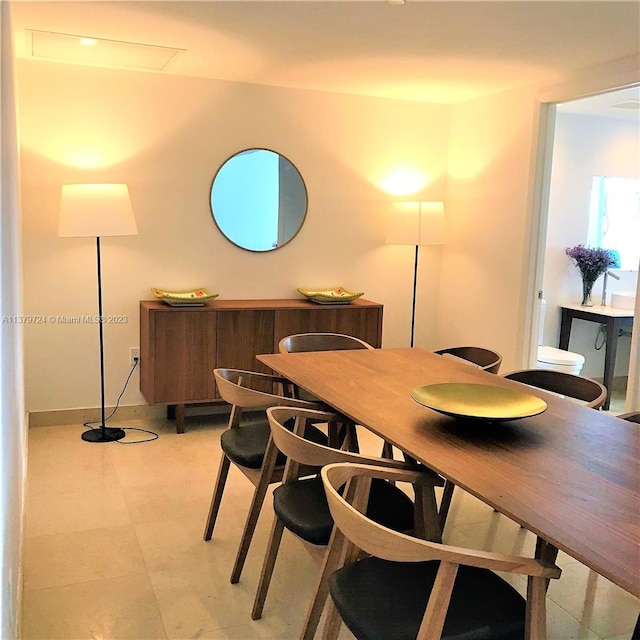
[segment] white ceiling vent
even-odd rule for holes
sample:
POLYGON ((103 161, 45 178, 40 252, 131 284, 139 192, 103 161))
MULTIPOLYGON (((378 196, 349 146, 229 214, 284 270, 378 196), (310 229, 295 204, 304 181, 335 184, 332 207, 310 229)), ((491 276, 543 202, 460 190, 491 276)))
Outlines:
POLYGON ((627 109, 634 110, 640 110, 640 100, 627 100, 610 106, 613 108, 627 109))
POLYGON ((173 48, 86 36, 35 30, 26 30, 28 41, 27 51, 32 57, 78 64, 111 67, 129 68, 162 71, 176 55, 185 50, 173 48))

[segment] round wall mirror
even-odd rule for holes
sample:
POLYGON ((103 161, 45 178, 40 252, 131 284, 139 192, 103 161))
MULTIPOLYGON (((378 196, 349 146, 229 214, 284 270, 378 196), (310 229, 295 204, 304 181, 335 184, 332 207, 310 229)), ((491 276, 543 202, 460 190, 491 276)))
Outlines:
POLYGON ((212 216, 221 233, 234 244, 244 249, 259 252, 271 251, 285 245, 298 233, 306 217, 308 199, 305 184, 296 167, 285 157, 273 151, 262 149, 247 149, 232 156, 220 167, 213 180, 210 195, 210 201, 212 216))

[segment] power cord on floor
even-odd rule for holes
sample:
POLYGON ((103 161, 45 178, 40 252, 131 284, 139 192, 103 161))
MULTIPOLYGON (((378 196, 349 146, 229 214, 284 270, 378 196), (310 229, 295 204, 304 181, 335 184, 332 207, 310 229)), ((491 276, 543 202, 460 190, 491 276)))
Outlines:
MULTIPOLYGON (((131 441, 113 440, 113 441, 123 445, 144 443, 158 439, 159 435, 152 431, 135 427, 117 427, 124 431, 135 431, 150 434, 154 437, 131 441)), ((139 363, 139 358, 135 358, 134 363, 126 379, 122 390, 118 397, 114 408, 110 415, 105 418, 105 425, 115 414, 119 407, 120 401, 125 392, 131 377, 139 363)), ((101 424, 101 420, 89 421, 82 424, 84 426, 92 430, 99 431, 91 425, 101 424)))

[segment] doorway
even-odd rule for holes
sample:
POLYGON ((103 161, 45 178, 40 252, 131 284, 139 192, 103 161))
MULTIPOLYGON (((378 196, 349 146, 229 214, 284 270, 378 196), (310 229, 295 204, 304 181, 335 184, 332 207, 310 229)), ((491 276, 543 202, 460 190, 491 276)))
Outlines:
MULTIPOLYGON (((589 219, 594 181, 599 178, 640 179, 639 143, 640 123, 640 87, 636 86, 595 96, 549 105, 550 119, 544 175, 544 203, 541 207, 539 261, 536 294, 547 301, 541 344, 558 346, 562 305, 581 302, 581 287, 579 273, 565 253, 566 248, 581 244, 596 246, 589 219)), ((602 380, 604 370, 606 337, 599 322, 574 319, 568 350, 586 357, 581 375, 602 380)), ((622 413, 631 406, 627 400, 628 378, 638 350, 638 342, 626 328, 616 335, 618 348, 613 375, 611 413, 622 413)), ((604 313, 612 313, 611 293, 637 292, 639 288, 637 257, 634 270, 626 259, 623 269, 612 269, 613 275, 607 278, 607 293, 604 306, 602 297, 603 277, 597 281, 594 298, 594 310, 604 313)), ((532 331, 531 361, 535 361, 539 332, 532 331)), ((640 194, 635 190, 635 215, 640 216, 640 194)), ((535 316, 540 305, 537 301, 532 307, 535 316)), ((538 317, 533 317, 532 327, 538 326, 538 317)))

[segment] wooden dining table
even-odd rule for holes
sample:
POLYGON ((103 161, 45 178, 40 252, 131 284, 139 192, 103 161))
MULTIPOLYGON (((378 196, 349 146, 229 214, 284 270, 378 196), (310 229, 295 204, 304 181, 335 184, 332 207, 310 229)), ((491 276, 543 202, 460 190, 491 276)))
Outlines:
POLYGON ((583 406, 576 402, 485 372, 466 363, 415 348, 258 355, 261 362, 369 430, 529 530, 550 547, 561 550, 634 595, 640 598, 640 432, 638 425, 583 406), (506 421, 490 421, 452 417, 422 406, 410 398, 413 390, 422 386, 449 382, 494 385, 520 390, 544 399, 548 408, 538 415, 506 421))

